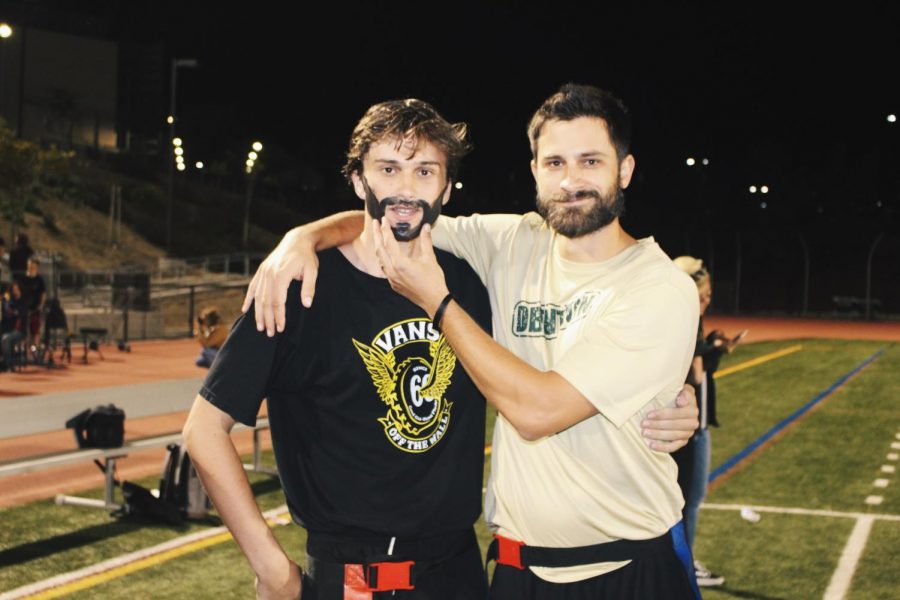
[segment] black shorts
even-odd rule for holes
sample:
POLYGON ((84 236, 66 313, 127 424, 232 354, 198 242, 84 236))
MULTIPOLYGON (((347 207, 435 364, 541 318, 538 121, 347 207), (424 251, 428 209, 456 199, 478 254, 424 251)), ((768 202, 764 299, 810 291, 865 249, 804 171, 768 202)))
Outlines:
POLYGON ((576 582, 564 584, 554 583, 541 579, 528 569, 521 570, 515 567, 497 564, 491 583, 490 598, 496 600, 619 600, 627 599, 692 600, 701 598, 694 579, 693 567, 689 549, 684 541, 683 527, 680 522, 669 534, 670 544, 657 544, 652 552, 644 553, 623 567, 602 575, 576 582))
MULTIPOLYGON (((392 559, 416 561, 414 589, 372 593, 373 600, 479 600, 487 598, 487 583, 480 552, 474 531, 461 532, 413 542, 396 541, 392 559)), ((344 600, 344 564, 360 564, 382 560, 388 544, 380 542, 375 544, 352 542, 311 533, 308 543, 309 567, 304 575, 302 600, 344 600)))

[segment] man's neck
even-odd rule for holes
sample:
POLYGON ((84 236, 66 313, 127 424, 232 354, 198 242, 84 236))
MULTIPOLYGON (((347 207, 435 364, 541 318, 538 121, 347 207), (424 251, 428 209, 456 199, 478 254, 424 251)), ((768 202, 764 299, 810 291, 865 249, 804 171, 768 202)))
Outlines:
POLYGON ((570 238, 563 236, 559 236, 559 248, 561 257, 574 262, 601 262, 609 259, 636 243, 635 239, 621 228, 618 218, 610 224, 594 232, 575 238, 570 238))
MULTIPOLYGON (((371 217, 367 217, 363 232, 350 243, 337 247, 351 263, 356 268, 370 275, 381 278, 386 278, 376 253, 372 234, 373 222, 371 217)), ((401 252, 407 255, 411 252, 411 244, 407 242, 398 242, 401 252)))

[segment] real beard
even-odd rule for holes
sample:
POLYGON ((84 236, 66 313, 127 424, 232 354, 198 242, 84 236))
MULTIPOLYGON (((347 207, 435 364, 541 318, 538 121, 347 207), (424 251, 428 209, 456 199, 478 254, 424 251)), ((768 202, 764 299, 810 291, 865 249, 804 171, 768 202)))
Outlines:
POLYGON ((545 200, 538 194, 536 204, 537 211, 552 228, 560 234, 569 238, 575 238, 592 233, 608 225, 624 213, 625 205, 625 195, 617 180, 615 187, 609 194, 602 194, 596 190, 583 190, 570 194, 564 192, 556 194, 545 200), (593 204, 586 209, 578 206, 571 207, 559 201, 583 198, 594 198, 593 204))
POLYGON ((418 237, 424 224, 434 225, 441 212, 442 204, 441 200, 446 189, 446 185, 441 191, 434 203, 430 203, 423 199, 410 200, 393 197, 388 197, 379 201, 364 178, 361 178, 366 195, 365 201, 367 212, 371 218, 376 219, 380 224, 388 207, 396 205, 414 207, 422 209, 422 218, 418 225, 411 227, 409 223, 400 223, 391 227, 395 240, 403 242, 408 242, 418 237))

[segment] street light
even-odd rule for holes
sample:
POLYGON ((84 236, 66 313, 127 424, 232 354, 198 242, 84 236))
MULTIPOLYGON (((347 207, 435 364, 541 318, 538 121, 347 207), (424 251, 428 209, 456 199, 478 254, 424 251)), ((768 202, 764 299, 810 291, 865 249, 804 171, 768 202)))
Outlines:
MULTIPOLYGON (((14 32, 11 26, 7 22, 2 22, 0 25, 0 41, 5 40, 12 36, 14 32)), ((3 67, 3 46, 6 44, 0 44, 0 93, 5 87, 2 77, 5 74, 5 70, 3 67)))
POLYGON ((247 183, 245 205, 245 211, 242 238, 242 246, 245 250, 248 244, 249 230, 249 213, 252 200, 254 179, 253 174, 253 169, 259 156, 258 153, 262 151, 263 146, 261 142, 256 141, 251 144, 252 150, 248 153, 248 157, 245 163, 245 171, 247 175, 247 183))
MULTIPOLYGON (((170 108, 167 120, 169 127, 169 134, 170 142, 175 145, 176 101, 177 77, 177 71, 178 67, 197 68, 200 63, 195 59, 176 59, 171 60, 171 73, 170 108)), ((169 160, 168 172, 169 176, 167 201, 166 210, 166 250, 167 254, 171 254, 172 236, 172 220, 173 200, 174 178, 174 164, 169 160)))
POLYGON ((887 117, 887 121, 890 123, 895 123, 897 119, 896 115, 894 114, 889 114, 887 117))
POLYGON ((686 161, 687 166, 694 166, 696 163, 695 159, 688 157, 686 161))

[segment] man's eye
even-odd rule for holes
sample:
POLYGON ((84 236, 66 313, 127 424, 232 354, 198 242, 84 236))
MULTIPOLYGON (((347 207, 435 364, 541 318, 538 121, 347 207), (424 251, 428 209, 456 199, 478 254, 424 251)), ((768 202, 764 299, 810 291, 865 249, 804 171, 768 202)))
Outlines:
POLYGON ((550 167, 558 167, 561 165, 561 161, 557 160, 553 160, 551 161, 550 161, 546 164, 550 167))
POLYGON ((383 172, 387 174, 390 174, 394 172, 394 168, 389 166, 383 168, 383 172))
POLYGON ((427 169, 421 169, 419 172, 420 175, 424 177, 426 177, 432 174, 432 171, 431 171, 427 169))
POLYGON ((594 166, 600 163, 599 162, 597 159, 586 159, 585 163, 589 166, 594 166))

